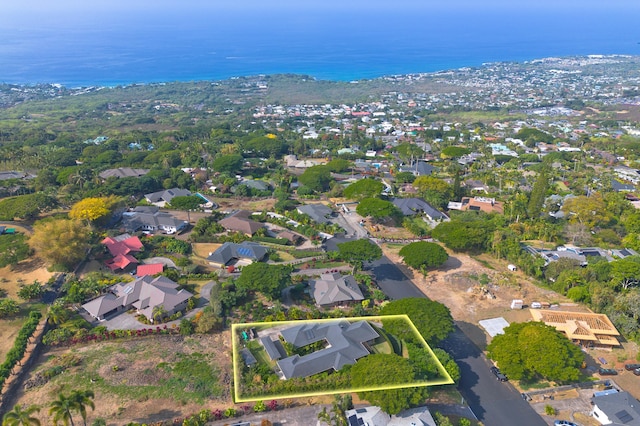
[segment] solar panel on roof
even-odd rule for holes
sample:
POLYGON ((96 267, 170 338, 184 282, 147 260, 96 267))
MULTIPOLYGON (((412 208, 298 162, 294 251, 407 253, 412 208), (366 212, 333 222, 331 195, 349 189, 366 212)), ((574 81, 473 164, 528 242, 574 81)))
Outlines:
POLYGON ((615 415, 621 422, 625 424, 633 420, 633 418, 626 410, 622 410, 616 413, 615 414, 615 415))
POLYGON ((129 294, 133 292, 133 288, 131 286, 127 286, 126 288, 125 286, 124 292, 125 294, 129 294))
POLYGON ((244 247, 238 247, 237 250, 238 254, 239 254, 246 257, 252 256, 253 253, 251 249, 244 247))
POLYGON ((358 419, 356 415, 355 414, 350 416, 349 416, 348 420, 349 424, 349 426, 358 426, 358 419))

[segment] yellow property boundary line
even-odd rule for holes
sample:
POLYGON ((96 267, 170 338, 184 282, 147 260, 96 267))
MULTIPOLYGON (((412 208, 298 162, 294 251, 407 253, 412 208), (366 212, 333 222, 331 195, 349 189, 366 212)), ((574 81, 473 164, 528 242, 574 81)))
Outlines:
POLYGON ((397 389, 411 387, 420 387, 453 384, 454 382, 431 348, 423 338, 413 323, 406 314, 396 315, 365 317, 355 317, 294 321, 260 322, 231 324, 232 336, 233 365, 234 383, 234 402, 242 402, 258 401, 266 399, 295 398, 326 395, 397 389), (243 397, 240 393, 241 371, 245 362, 240 354, 241 346, 239 329, 259 328, 264 329, 286 325, 297 325, 339 321, 344 320, 351 322, 359 321, 376 322, 380 323, 385 319, 399 319, 404 320, 414 333, 418 340, 429 353, 435 362, 442 379, 412 382, 404 384, 398 384, 368 388, 362 388, 342 389, 333 391, 329 390, 302 393, 261 395, 254 397, 243 397))

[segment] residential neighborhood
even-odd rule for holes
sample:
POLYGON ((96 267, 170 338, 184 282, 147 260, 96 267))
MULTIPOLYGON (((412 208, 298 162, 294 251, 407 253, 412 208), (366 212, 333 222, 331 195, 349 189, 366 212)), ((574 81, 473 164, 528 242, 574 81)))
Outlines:
MULTIPOLYGON (((95 406, 88 417, 110 424, 238 424, 281 423, 290 413, 314 411, 307 424, 331 424, 334 415, 353 424, 391 425, 502 424, 514 417, 524 424, 634 424, 638 421, 640 256, 640 97, 637 58, 614 55, 542 59, 519 64, 500 63, 425 74, 389 76, 367 82, 336 84, 339 90, 308 93, 308 101, 291 101, 271 89, 287 78, 311 92, 319 82, 297 76, 254 76, 212 83, 192 83, 184 99, 169 85, 59 91, 54 99, 46 85, 25 111, 15 96, 26 88, 1 86, 0 141, 0 315, 1 415, 15 408, 48 403, 75 391, 92 390, 95 406), (332 96, 367 86, 367 96, 333 100, 332 96), (78 106, 99 98, 102 106, 85 118, 78 106), (401 328, 388 318, 406 315, 411 325, 401 328), (396 387, 395 377, 428 385, 396 387), (48 102, 59 104, 60 112, 50 112, 48 102), (132 101, 113 100, 128 92, 132 101)), ((48 425, 43 404, 38 419, 48 425)))

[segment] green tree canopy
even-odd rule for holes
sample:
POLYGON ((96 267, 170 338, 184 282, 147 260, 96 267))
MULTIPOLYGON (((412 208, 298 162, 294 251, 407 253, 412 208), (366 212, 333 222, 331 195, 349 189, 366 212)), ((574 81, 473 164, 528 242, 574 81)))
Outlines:
POLYGON ((31 250, 25 241, 26 239, 23 234, 15 234, 11 235, 3 235, 0 239, 0 269, 8 265, 15 265, 19 262, 29 257, 31 250))
POLYGON ((356 208, 356 212, 363 217, 370 217, 376 220, 380 220, 388 218, 398 218, 402 216, 402 214, 398 208, 392 203, 388 201, 375 198, 365 198, 361 200, 356 208))
MULTIPOLYGON (((409 360, 395 354, 373 354, 361 359, 351 367, 352 384, 356 388, 372 388, 384 386, 407 384, 409 385, 416 380, 414 370, 409 360)), ((405 388, 381 390, 377 391, 359 392, 358 396, 382 408, 382 410, 390 414, 396 414, 412 406, 422 404, 428 395, 427 387, 410 386, 405 388)))
POLYGON ((177 196, 171 199, 170 206, 173 208, 181 210, 195 210, 200 208, 200 205, 204 203, 204 200, 200 197, 196 195, 191 195, 189 196, 177 196))
POLYGON ((584 359, 584 355, 580 349, 556 329, 541 322, 527 322, 525 323, 514 323, 504 329, 504 333, 494 337, 487 349, 490 358, 497 362, 502 371, 508 376, 517 380, 533 380, 539 378, 560 382, 569 382, 577 380, 580 376, 580 367, 584 359))
POLYGON ((298 178, 299 183, 317 192, 322 192, 328 190, 331 180, 331 172, 328 166, 322 165, 318 165, 307 168, 298 178))
MULTIPOLYGON (((405 299, 395 300, 383 306, 380 312, 383 315, 397 315, 406 314, 410 319, 425 340, 430 346, 434 346, 447 337, 453 330, 453 320, 450 311, 445 305, 427 298, 407 298, 405 299)), ((410 341, 414 340, 414 335, 405 328, 407 327, 400 323, 393 322, 388 325, 385 322, 385 329, 404 340, 410 341)))
POLYGON ((473 221, 452 220, 448 222, 441 222, 432 230, 432 236, 443 243, 449 248, 457 252, 466 251, 481 251, 485 249, 496 226, 490 221, 478 219, 473 221))
POLYGON ((326 165, 330 170, 331 172, 338 173, 342 173, 350 169, 352 165, 353 164, 349 161, 345 159, 340 158, 336 158, 328 162, 326 165))
POLYGON ((40 422, 37 417, 33 416, 33 414, 40 411, 40 407, 36 405, 32 405, 24 409, 20 405, 16 405, 13 409, 5 414, 2 421, 2 426, 40 426, 40 422))
POLYGON ((448 258, 448 255, 444 249, 439 245, 435 243, 423 241, 410 243, 402 248, 399 253, 405 263, 415 269, 420 270, 424 268, 436 268, 445 263, 448 258))
POLYGON ((379 196, 382 192, 384 188, 384 184, 380 181, 370 178, 362 179, 351 184, 344 189, 343 194, 347 199, 361 200, 365 198, 374 198, 379 196))
POLYGON ((611 281, 614 287, 619 288, 626 289, 640 285, 640 256, 630 256, 625 258, 616 260, 610 264, 611 270, 611 281))
POLYGON ((291 284, 290 267, 281 265, 271 265, 261 262, 256 262, 243 267, 240 277, 235 281, 238 287, 247 291, 257 291, 263 294, 270 299, 274 300, 279 298, 283 289, 291 284))
POLYGON ((40 213, 48 211, 57 205, 56 201, 53 197, 40 193, 33 193, 4 199, 0 201, 0 220, 13 220, 17 218, 24 219, 35 219, 40 213))
POLYGON ((600 193, 594 193, 589 196, 578 196, 565 200, 562 209, 570 222, 579 223, 591 228, 608 224, 612 218, 606 207, 603 197, 600 193))
POLYGON ((236 154, 231 154, 229 155, 222 155, 215 158, 212 164, 214 170, 221 173, 227 173, 233 175, 237 173, 242 169, 244 160, 242 155, 236 154))
POLYGON ((356 269, 361 269, 365 261, 366 262, 372 262, 382 257, 382 251, 379 246, 367 239, 359 239, 357 240, 344 242, 337 245, 338 249, 338 257, 350 264, 356 269))
POLYGON ((467 148, 455 146, 450 146, 445 148, 444 148, 441 153, 441 158, 445 159, 450 158, 457 158, 467 154, 471 151, 467 148))

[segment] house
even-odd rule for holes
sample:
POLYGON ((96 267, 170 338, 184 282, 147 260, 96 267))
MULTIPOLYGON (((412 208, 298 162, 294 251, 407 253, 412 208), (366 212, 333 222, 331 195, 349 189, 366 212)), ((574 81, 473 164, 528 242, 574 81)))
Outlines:
POLYGON ((127 234, 123 234, 115 237, 107 237, 100 242, 106 246, 113 258, 104 262, 106 266, 113 271, 119 270, 123 270, 133 264, 137 264, 138 260, 133 257, 132 253, 143 251, 144 248, 142 243, 138 237, 127 234))
POLYGON ((147 202, 156 206, 160 207, 164 207, 169 204, 170 204, 172 199, 177 196, 191 196, 192 194, 189 190, 177 188, 174 188, 166 190, 160 191, 144 195, 147 202))
POLYGON ((419 407, 403 411, 395 415, 391 416, 384 412, 380 407, 374 406, 366 406, 368 407, 357 408, 345 411, 345 415, 350 426, 437 426, 427 407, 419 407))
POLYGON ((309 323, 282 329, 281 334, 284 341, 296 347, 303 347, 323 340, 327 342, 327 346, 323 349, 316 351, 304 356, 295 355, 276 361, 284 379, 289 379, 295 377, 306 377, 333 369, 337 371, 346 365, 353 365, 359 359, 370 354, 366 344, 380 336, 367 321, 350 322, 345 320, 338 321, 309 323))
POLYGON ((140 277, 148 275, 154 275, 162 273, 164 269, 164 263, 153 263, 155 264, 150 264, 138 265, 136 272, 136 276, 140 277))
POLYGON ((592 397, 593 408, 591 414, 601 425, 625 426, 640 426, 640 402, 625 391, 592 397))
POLYGON ((138 206, 131 212, 124 212, 122 216, 122 222, 123 226, 127 232, 145 231, 152 232, 162 232, 168 234, 174 234, 180 232, 188 226, 188 222, 177 219, 168 213, 159 211, 158 207, 144 206, 138 206))
POLYGON ((313 220, 318 223, 328 223, 331 221, 327 218, 333 214, 333 210, 326 206, 322 204, 310 204, 306 205, 300 206, 297 209, 298 213, 305 214, 313 220))
POLYGON ((429 176, 438 169, 425 161, 418 160, 411 165, 404 165, 399 168, 399 172, 408 172, 412 173, 416 176, 429 176))
POLYGON ((478 197, 471 198, 469 197, 463 197, 461 202, 449 202, 447 207, 449 210, 474 211, 482 211, 486 213, 496 213, 503 214, 504 210, 503 203, 495 200, 494 198, 478 197))
POLYGON ((242 266, 261 261, 267 257, 268 249, 260 244, 245 241, 239 244, 230 242, 226 242, 207 257, 209 264, 218 268, 224 268, 228 266, 242 266))
POLYGON ((553 327, 567 335, 569 339, 583 346, 609 348, 620 346, 617 338, 620 334, 606 315, 602 314, 556 311, 548 310, 530 309, 530 313, 534 321, 541 321, 548 325, 553 327))
POLYGON ((149 172, 149 169, 138 169, 125 167, 125 168, 108 169, 100 173, 99 172, 99 177, 105 180, 112 177, 118 178, 129 177, 134 177, 138 178, 145 175, 149 172))
POLYGON ((25 179, 30 179, 35 178, 35 176, 25 172, 17 171, 0 171, 0 181, 8 180, 12 179, 16 179, 20 180, 25 179))
POLYGON ((305 238, 301 235, 288 230, 283 230, 277 234, 277 238, 282 238, 288 240, 291 244, 296 245, 300 244, 304 239, 305 238))
POLYGON ((271 189, 270 185, 266 182, 257 180, 247 179, 243 179, 242 181, 238 183, 239 184, 235 186, 230 190, 235 193, 235 192, 238 186, 244 185, 252 189, 254 189, 260 191, 268 191, 271 189))
POLYGON ((432 206, 422 198, 393 198, 392 203, 406 216, 424 215, 432 221, 448 221, 449 217, 432 206))
POLYGON ((320 279, 316 280, 311 280, 309 283, 311 291, 317 305, 325 307, 339 305, 344 303, 364 300, 364 297, 354 277, 350 275, 344 276, 339 273, 326 273, 320 275, 320 279))
POLYGON ((102 321, 108 316, 123 312, 133 308, 153 322, 154 307, 162 306, 166 315, 171 315, 186 308, 187 301, 194 295, 184 289, 178 290, 178 284, 168 278, 161 276, 154 278, 150 276, 145 276, 128 283, 121 282, 111 287, 110 292, 82 305, 85 310, 93 317, 102 321))
POLYGON ((613 191, 620 192, 632 192, 636 190, 636 188, 633 184, 623 183, 622 183, 615 179, 611 179, 611 187, 613 191))
POLYGON ((249 219, 251 212, 244 210, 240 210, 217 222, 228 231, 239 232, 243 233, 249 236, 253 236, 258 230, 263 227, 263 224, 249 219))

